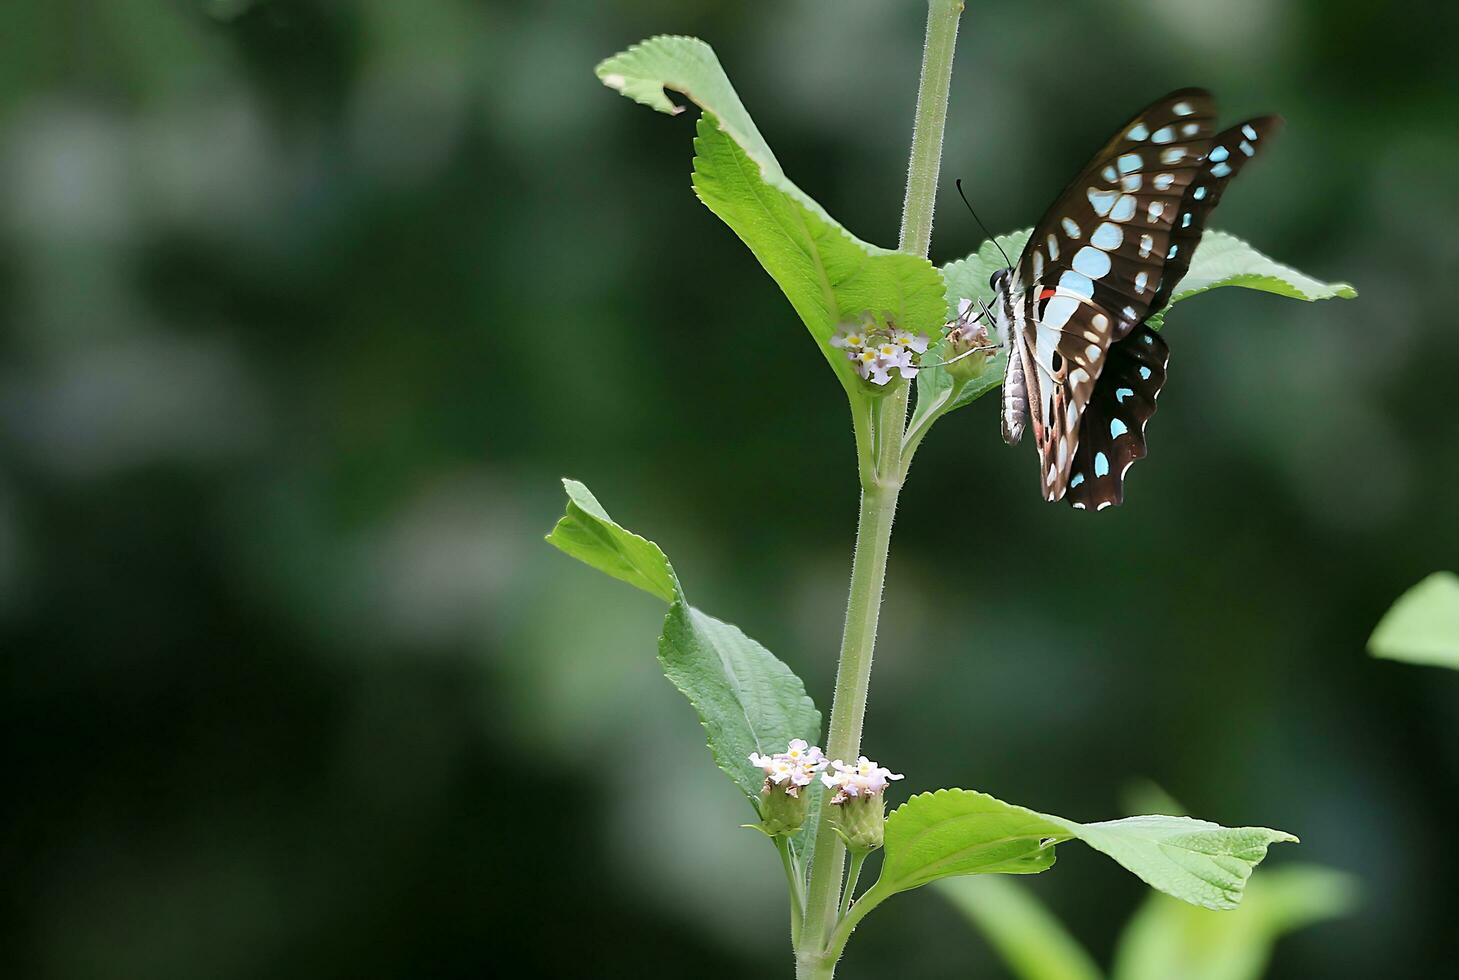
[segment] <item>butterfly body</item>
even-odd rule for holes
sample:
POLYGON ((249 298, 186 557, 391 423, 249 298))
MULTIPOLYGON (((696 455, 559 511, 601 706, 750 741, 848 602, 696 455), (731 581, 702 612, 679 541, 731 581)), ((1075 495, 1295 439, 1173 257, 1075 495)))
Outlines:
POLYGON ((1123 501, 1123 478, 1130 465, 1146 453, 1144 432, 1165 378, 1168 348, 1145 320, 1165 306, 1185 271, 1211 212, 1232 177, 1281 126, 1277 116, 1252 119, 1214 134, 1212 98, 1205 90, 1185 89, 1167 95, 1130 120, 1066 187, 1034 229, 1017 263, 993 276, 997 327, 1010 348, 1001 404, 1004 441, 1015 444, 1030 430, 1040 457, 1040 488, 1047 501, 1066 499, 1075 508, 1100 510, 1123 501))

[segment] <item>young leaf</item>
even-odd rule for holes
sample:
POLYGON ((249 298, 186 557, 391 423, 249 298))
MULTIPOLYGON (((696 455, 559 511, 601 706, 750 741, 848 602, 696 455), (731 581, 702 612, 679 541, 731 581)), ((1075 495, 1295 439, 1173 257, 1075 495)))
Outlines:
MULTIPOLYGON (((1166 308, 1148 319, 1153 329, 1160 329, 1173 304, 1222 286, 1238 286, 1308 301, 1356 297, 1356 290, 1350 284, 1322 282, 1272 259, 1232 235, 1213 230, 1206 232, 1192 259, 1192 263, 1166 308)), ((992 302, 992 292, 987 281, 991 273, 1005 265, 1002 255, 987 241, 975 253, 941 267, 952 310, 961 297, 992 302)), ((978 379, 964 386, 938 411, 944 413, 967 404, 1001 384, 1006 348, 978 379)), ((950 383, 941 369, 928 369, 918 375, 918 414, 923 412, 922 404, 936 405, 941 388, 950 383)), ((1028 229, 997 237, 1006 252, 1016 259, 1028 239, 1028 229)))
POLYGON ((946 876, 987 873, 1037 873, 1052 865, 1054 844, 1076 838, 1101 851, 1153 887, 1189 903, 1219 910, 1236 907, 1252 869, 1264 858, 1270 843, 1297 840, 1292 835, 1263 828, 1230 828, 1186 817, 1146 816, 1089 824, 1028 810, 973 791, 951 789, 915 796, 889 816, 885 836, 885 856, 881 876, 871 890, 879 901, 899 892, 946 876))
POLYGON ((1264 872, 1251 882, 1240 908, 1218 913, 1185 905, 1160 895, 1151 895, 1129 923, 1117 947, 1112 975, 1115 980, 1258 980, 1265 973, 1275 942, 1285 934, 1314 923, 1348 913, 1355 903, 1355 886, 1349 875, 1317 866, 1290 865, 1264 872))
POLYGON ((1405 592, 1386 613, 1370 637, 1368 647, 1373 656, 1417 664, 1459 668, 1459 577, 1450 572, 1435 572, 1405 592))
POLYGON ((782 752, 792 738, 819 739, 821 717, 797 676, 782 662, 738 629, 689 606, 670 563, 657 545, 617 525, 583 484, 564 479, 568 500, 567 512, 546 539, 557 548, 595 568, 638 587, 670 604, 659 645, 659 658, 667 677, 689 700, 698 713, 716 763, 753 803, 757 803, 764 776, 748 763, 748 754, 782 752))
POLYGON ((613 577, 629 583, 672 604, 681 597, 680 588, 667 558, 656 544, 626 530, 614 523, 587 487, 578 481, 563 479, 563 485, 568 497, 567 511, 547 537, 547 541, 567 554, 613 577))
POLYGON ((874 889, 888 896, 948 876, 991 873, 1039 873, 1053 865, 1055 858, 1052 842, 1060 837, 1062 830, 1037 813, 978 792, 958 789, 947 789, 916 795, 888 815, 884 840, 885 854, 882 870, 874 889))
POLYGON ((940 881, 935 885, 985 936, 1013 973, 1022 980, 1101 980, 1101 971, 1089 954, 1029 889, 1009 879, 995 875, 953 878, 940 881))
POLYGON ((927 260, 874 246, 853 236, 788 179, 749 116, 708 45, 691 38, 657 36, 603 62, 596 71, 605 84, 638 101, 665 112, 680 111, 664 94, 666 89, 682 93, 704 111, 697 125, 694 188, 701 201, 739 236, 781 288, 848 391, 858 392, 860 383, 845 355, 828 344, 838 325, 866 312, 891 315, 901 327, 936 337, 944 321, 945 298, 942 278, 927 260))

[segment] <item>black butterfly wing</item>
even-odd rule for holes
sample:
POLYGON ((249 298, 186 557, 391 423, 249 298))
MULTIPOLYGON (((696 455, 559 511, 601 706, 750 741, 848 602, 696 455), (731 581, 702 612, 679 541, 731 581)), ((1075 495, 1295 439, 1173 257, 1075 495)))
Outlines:
MULTIPOLYGON (((1210 144, 1214 103, 1205 90, 1187 89, 1169 94, 1133 117, 1069 184, 1037 224, 1021 256, 1010 289, 1017 348, 1012 353, 1027 391, 1027 408, 1040 456, 1041 486, 1047 500, 1063 498, 1077 446, 1080 420, 1102 372, 1106 350, 1148 316, 1158 291, 1179 206, 1210 144)), ((1007 417, 1024 406, 1020 398, 1005 411, 1005 432, 1019 430, 1018 420, 1007 417)))
MULTIPOLYGON (((1155 410, 1155 401, 1165 381, 1168 350, 1165 340, 1143 324, 1109 349, 1104 368, 1082 419, 1067 496, 1072 507, 1097 511, 1123 502, 1123 480, 1130 466, 1146 455, 1145 427, 1155 410)), ((1189 183, 1176 212, 1175 224, 1168 235, 1167 261, 1150 312, 1162 310, 1188 268, 1208 218, 1233 176, 1281 129, 1281 117, 1269 116, 1245 121, 1213 137, 1194 179, 1189 183)))
POLYGON ((1169 352, 1163 337, 1143 323, 1109 349, 1101 377, 1082 418, 1078 443, 1071 467, 1066 498, 1074 508, 1098 511, 1123 502, 1123 480, 1131 464, 1147 455, 1145 429, 1156 408, 1157 397, 1165 384, 1169 352))
POLYGON ((1281 129, 1284 121, 1278 116, 1272 115, 1247 120, 1214 136, 1200 163, 1195 176, 1183 193, 1168 239, 1167 259, 1156 295, 1150 305, 1151 313, 1162 309, 1187 271, 1208 219, 1232 179, 1281 129))
MULTIPOLYGON (((1169 93, 1129 119, 1063 190, 1036 225, 1018 265, 1018 282, 1059 289, 1064 271, 1078 271, 1092 282, 1092 300, 1112 315, 1117 340, 1152 312, 1184 194, 1200 176, 1202 160, 1212 144, 1214 100, 1204 89, 1188 88, 1169 93), (1106 264, 1095 252, 1102 252, 1110 261, 1106 264)), ((1084 295, 1084 282, 1071 276, 1071 294, 1084 295)))

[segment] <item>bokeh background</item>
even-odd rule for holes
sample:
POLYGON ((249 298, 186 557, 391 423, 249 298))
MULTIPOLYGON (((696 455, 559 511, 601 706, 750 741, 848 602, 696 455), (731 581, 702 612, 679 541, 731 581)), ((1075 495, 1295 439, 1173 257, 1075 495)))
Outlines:
MULTIPOLYGON (((0 11, 0 715, 6 759, 0 934, 6 976, 43 978, 480 977, 507 967, 524 976, 789 976, 782 884, 774 852, 746 830, 744 801, 711 765, 693 715, 653 660, 661 606, 545 547, 565 474, 587 481, 616 518, 663 544, 697 603, 766 643, 828 703, 856 508, 851 436, 840 392, 773 283, 690 191, 692 115, 657 116, 598 85, 595 62, 653 32, 692 33, 711 41, 790 176, 865 239, 895 242, 925 6, 912 0, 811 2, 344 0, 7 0, 0 11)), ((1214 222, 1316 276, 1355 282, 1362 298, 1311 306, 1231 289, 1182 306, 1169 324, 1172 378, 1124 509, 1092 517, 1039 501, 1032 451, 1002 446, 991 397, 941 423, 917 458, 898 524, 867 728, 869 753, 909 775, 902 791, 961 784, 1080 820, 1119 816, 1127 786, 1148 778, 1207 818, 1288 828, 1305 842, 1273 853, 1352 871, 1365 891, 1359 912, 1282 944, 1272 977, 1449 976, 1459 788, 1459 676, 1368 660, 1362 644, 1390 600, 1429 571, 1459 564, 1459 336, 1452 311, 1459 244, 1459 65, 1440 39, 1459 35, 1452 4, 1394 9, 1353 0, 1159 0, 1081 5, 975 0, 963 21, 933 258, 965 255, 980 237, 952 194, 957 175, 995 228, 1027 225, 1115 124, 1168 88, 1201 83, 1220 93, 1228 118, 1277 108, 1290 122, 1278 148, 1242 179, 1214 222)), ((933 893, 889 903, 855 936, 843 976, 1003 977, 981 940, 933 893)), ((1034 887, 1102 959, 1145 889, 1103 857, 1071 845, 1034 887)))

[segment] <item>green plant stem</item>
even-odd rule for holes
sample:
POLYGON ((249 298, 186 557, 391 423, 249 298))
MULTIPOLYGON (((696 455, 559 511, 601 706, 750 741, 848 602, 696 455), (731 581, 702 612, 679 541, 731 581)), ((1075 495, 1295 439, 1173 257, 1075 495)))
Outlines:
POLYGON ((801 926, 804 916, 804 898, 801 872, 793 853, 788 837, 778 836, 773 839, 781 857, 787 880, 790 899, 792 945, 797 948, 800 938, 801 926))
MULTIPOLYGON (((904 473, 902 462, 909 386, 904 382, 877 403, 869 441, 858 422, 858 454, 862 491, 847 611, 826 746, 830 758, 853 759, 858 757, 892 525, 904 473), (870 468, 866 456, 875 454, 870 468)), ((900 250, 926 257, 929 249, 958 22, 963 9, 963 0, 930 0, 899 246, 900 250)), ((830 806, 823 807, 811 867, 800 942, 796 943, 798 980, 829 980, 850 930, 870 906, 860 901, 837 926, 845 848, 830 824, 830 806)), ((853 413, 860 408, 853 395, 853 413)))
POLYGON ((854 893, 863 866, 868 853, 863 851, 852 855, 838 915, 838 922, 846 916, 854 898, 854 893))
POLYGON ((932 227, 950 90, 950 82, 959 21, 964 5, 963 0, 929 0, 929 11, 899 243, 899 250, 926 257, 929 253, 932 227))
POLYGON ((863 917, 890 896, 873 886, 861 898, 848 908, 847 912, 840 920, 829 941, 826 956, 833 964, 839 959, 850 936, 863 917))
MULTIPOLYGON (((854 759, 858 756, 888 551, 899 486, 882 484, 880 477, 862 492, 847 612, 827 742, 827 752, 831 759, 854 759)), ((835 923, 842 878, 845 846, 830 824, 830 805, 823 807, 813 856, 802 939, 798 947, 798 957, 816 959, 835 923)), ((895 421, 889 417, 895 410, 894 395, 888 395, 878 407, 878 422, 895 421)), ((882 444, 892 455, 900 452, 900 439, 883 439, 882 444)))

